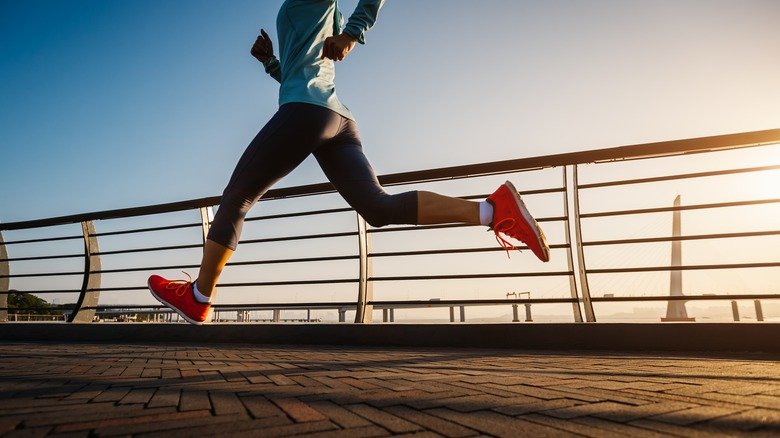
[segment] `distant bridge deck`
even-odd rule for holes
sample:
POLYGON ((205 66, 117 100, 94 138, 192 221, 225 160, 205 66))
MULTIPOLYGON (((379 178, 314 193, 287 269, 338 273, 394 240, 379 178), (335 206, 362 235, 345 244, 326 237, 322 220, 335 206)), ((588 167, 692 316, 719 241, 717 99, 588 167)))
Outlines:
POLYGON ((521 350, 296 346, 183 343, 175 344, 3 342, 0 346, 0 435, 35 436, 64 433, 85 436, 162 434, 166 436, 221 435, 287 436, 303 434, 322 437, 411 435, 420 436, 644 436, 753 435, 777 436, 780 431, 780 373, 776 354, 613 353, 573 351, 544 352, 521 350))

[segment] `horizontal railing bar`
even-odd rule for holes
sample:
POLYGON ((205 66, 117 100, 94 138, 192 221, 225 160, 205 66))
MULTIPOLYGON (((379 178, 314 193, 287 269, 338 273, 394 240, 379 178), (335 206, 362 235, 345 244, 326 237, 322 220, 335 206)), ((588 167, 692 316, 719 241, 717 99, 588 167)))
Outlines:
POLYGON ((664 212, 719 208, 777 203, 780 202, 780 198, 767 199, 744 201, 739 201, 719 203, 699 204, 680 206, 664 207, 641 209, 612 211, 589 213, 582 213, 579 218, 586 218, 605 217, 623 215, 643 214, 664 212))
POLYGON ((75 304, 71 304, 67 305, 64 305, 56 307, 43 307, 39 306, 23 307, 0 307, 0 310, 7 310, 11 311, 14 310, 38 310, 53 311, 72 310, 75 306, 75 304))
MULTIPOLYGON (((490 247, 470 248, 448 249, 422 250, 416 251, 383 252, 379 253, 369 253, 367 257, 390 257, 403 256, 426 255, 454 254, 459 253, 468 253, 491 252, 505 251, 503 248, 496 246, 490 247)), ((555 244, 548 246, 552 249, 564 249, 570 246, 566 244, 555 244)), ((528 250, 528 246, 522 245, 524 246, 517 246, 516 249, 521 250, 528 250)))
POLYGON ((55 255, 47 256, 25 257, 10 258, 4 259, 0 259, 0 262, 30 261, 39 260, 61 259, 70 258, 83 258, 85 254, 75 254, 71 255, 55 255))
POLYGON ((310 262, 331 261, 348 260, 359 259, 359 255, 343 255, 341 256, 333 256, 313 257, 305 258, 283 259, 275 259, 251 261, 235 262, 227 263, 227 266, 243 266, 252 265, 275 264, 293 263, 310 262))
MULTIPOLYGON (((767 130, 649 143, 533 157, 399 173, 380 176, 379 180, 382 185, 390 185, 427 182, 488 175, 516 171, 525 171, 560 166, 631 159, 645 158, 764 145, 780 142, 780 129, 767 130)), ((167 213, 216 205, 221 201, 219 196, 170 203, 89 213, 10 223, 0 223, 0 230, 9 230, 35 228, 94 220, 120 218, 167 213)), ((262 199, 278 199, 297 196, 306 196, 334 192, 333 186, 329 182, 309 185, 269 190, 262 199)))
POLYGON ((694 173, 680 174, 665 176, 634 179, 623 180, 585 184, 581 184, 576 187, 579 189, 585 189, 605 187, 646 183, 684 179, 728 175, 734 174, 756 172, 771 170, 780 169, 780 165, 772 165, 770 166, 765 166, 745 168, 711 171, 694 173))
MULTIPOLYGON (((422 225, 403 226, 388 228, 371 228, 366 231, 369 233, 373 233, 394 232, 416 230, 424 230, 437 229, 454 228, 477 227, 481 225, 459 224, 455 224, 422 225)), ((557 217, 545 217, 536 219, 537 222, 555 222, 568 220, 565 216, 559 216, 557 217)))
POLYGON ((72 289, 70 290, 52 290, 30 291, 24 291, 14 290, 4 291, 0 291, 0 295, 23 294, 21 293, 32 294, 38 294, 71 293, 80 293, 82 289, 72 289))
POLYGON ((397 182, 404 182, 438 180, 464 176, 483 176, 508 171, 537 169, 560 166, 641 158, 676 155, 687 153, 708 151, 776 143, 780 141, 780 129, 769 130, 705 137, 649 143, 592 150, 478 164, 457 166, 430 170, 401 173, 380 177, 380 183, 385 184, 397 182))
MULTIPOLYGON (((3 245, 25 244, 30 243, 36 243, 57 241, 74 240, 83 240, 83 236, 64 236, 66 237, 46 238, 35 239, 12 241, 4 242, 3 245)), ((0 230, 2 230, 2 223, 0 223, 0 230)))
POLYGON ((646 272, 667 271, 703 270, 718 269, 762 268, 780 267, 780 262, 768 262, 764 263, 749 263, 727 264, 695 265, 667 266, 642 267, 628 268, 614 268, 592 269, 587 269, 585 273, 592 274, 617 273, 646 272))
POLYGON ((126 268, 108 269, 96 271, 92 271, 92 273, 99 274, 124 273, 131 272, 158 271, 178 269, 193 269, 198 268, 201 266, 193 264, 191 265, 184 265, 162 266, 142 267, 126 268))
POLYGON ((328 209, 307 211, 290 213, 269 215, 252 217, 245 220, 246 222, 285 218, 286 218, 315 215, 330 214, 334 213, 354 211, 352 208, 347 207, 343 208, 328 209))
MULTIPOLYGON (((353 308, 356 306, 354 302, 343 302, 321 303, 274 303, 252 304, 216 304, 212 305, 212 309, 223 311, 234 309, 245 309, 262 310, 310 308, 315 309, 326 309, 353 308)), ((117 314, 122 311, 130 311, 142 309, 160 309, 162 313, 169 313, 173 312, 169 307, 159 305, 109 305, 87 306, 81 308, 86 309, 101 311, 117 310, 117 314)))
POLYGON ((0 278, 27 278, 42 277, 63 276, 80 275, 84 275, 84 271, 76 271, 74 272, 66 272, 44 273, 18 274, 0 275, 0 278))
POLYGON ((649 243, 676 241, 699 240, 713 239, 734 238, 780 235, 780 230, 775 230, 771 231, 742 232, 730 233, 721 233, 681 236, 669 236, 649 238, 643 238, 623 239, 582 242, 583 246, 613 245, 626 244, 649 243))
POLYGON ((629 296, 615 297, 590 297, 593 302, 623 302, 646 301, 702 301, 725 300, 749 300, 772 299, 780 299, 780 294, 736 294, 722 295, 713 294, 709 295, 695 295, 673 296, 641 296, 633 297, 629 296))
POLYGON ((338 233, 331 233, 317 234, 298 236, 290 236, 271 238, 263 238, 257 239, 241 240, 238 244, 247 244, 262 243, 275 242, 310 239, 342 237, 357 236, 358 232, 340 232, 338 233))
POLYGON ((104 251, 93 253, 93 255, 103 256, 106 255, 111 255, 132 253, 145 252, 149 252, 171 250, 183 249, 202 248, 203 244, 192 244, 188 245, 184 245, 170 246, 158 247, 142 248, 123 250, 108 251, 104 251))
POLYGON ((295 285, 318 284, 354 283, 360 281, 356 278, 335 278, 330 280, 304 280, 282 281, 263 281, 253 282, 231 283, 221 283, 216 286, 218 287, 236 287, 259 286, 291 286, 295 285))
POLYGON ((575 303, 579 300, 572 298, 535 298, 531 299, 488 299, 466 300, 410 300, 388 301, 371 301, 367 304, 379 308, 416 307, 447 307, 464 305, 473 306, 490 306, 501 305, 524 304, 575 303))
POLYGON ((90 237, 97 237, 130 234, 148 232, 169 230, 178 229, 198 227, 203 225, 199 223, 189 223, 187 224, 174 225, 168 226, 164 226, 144 228, 125 230, 90 234, 90 237))
POLYGON ((414 276, 394 276, 372 277, 369 278, 370 281, 406 281, 429 280, 458 279, 502 278, 527 277, 554 276, 568 276, 573 275, 573 271, 553 271, 549 272, 510 273, 476 274, 465 274, 414 276))
MULTIPOLYGON (((308 262, 331 261, 358 259, 359 255, 346 255, 344 256, 332 256, 304 258, 286 259, 275 259, 251 261, 235 262, 227 263, 227 266, 240 266, 255 265, 274 264, 295 263, 308 262)), ((195 269, 201 266, 193 263, 192 265, 156 266, 110 269, 95 271, 93 273, 117 273, 136 272, 151 271, 155 270, 159 271, 177 269, 195 269)))
POLYGON ((356 306, 355 302, 343 302, 321 303, 283 303, 247 304, 221 304, 212 306, 214 309, 222 311, 235 308, 240 309, 254 309, 261 310, 288 309, 313 308, 324 309, 355 308, 356 306))
POLYGON ((354 279, 329 279, 307 280, 279 281, 253 282, 227 283, 221 283, 216 286, 218 287, 238 287, 261 286, 275 286, 298 285, 330 284, 352 283, 356 283, 360 280, 356 278, 354 279))
MULTIPOLYGON (((553 188, 530 190, 520 191, 519 193, 523 196, 541 194, 558 193, 562 193, 566 191, 566 188, 562 187, 553 188)), ((491 195, 489 194, 478 194, 476 195, 460 196, 457 198, 470 200, 471 199, 485 199, 491 195)))
MULTIPOLYGON (((240 287, 263 286, 276 286, 299 285, 328 284, 355 283, 359 281, 356 277, 355 279, 329 279, 307 280, 279 281, 255 282, 227 283, 223 283, 217 284, 217 287, 240 287)), ((128 286, 126 287, 89 288, 87 291, 91 292, 96 291, 108 291, 112 292, 121 291, 141 291, 148 290, 148 286, 128 286)))
POLYGON ((170 203, 119 209, 49 218, 20 222, 0 224, 0 230, 11 230, 36 228, 98 220, 115 219, 141 216, 176 212, 210 206, 219 204, 220 197, 203 198, 170 203))
POLYGON ((455 228, 476 227, 479 225, 463 224, 459 224, 454 224, 423 225, 400 226, 388 228, 387 227, 379 228, 372 228, 366 229, 367 233, 379 233, 394 232, 416 230, 425 230, 436 229, 455 228))

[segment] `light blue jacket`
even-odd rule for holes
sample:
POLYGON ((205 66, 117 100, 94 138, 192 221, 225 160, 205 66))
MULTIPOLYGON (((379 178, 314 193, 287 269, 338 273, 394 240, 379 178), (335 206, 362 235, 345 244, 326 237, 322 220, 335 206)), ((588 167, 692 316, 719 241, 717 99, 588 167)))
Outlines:
MULTIPOLYGON (((280 83, 279 105, 294 102, 310 103, 328 108, 350 119, 355 120, 348 108, 340 102, 336 94, 335 85, 335 68, 334 61, 321 58, 324 40, 341 31, 342 17, 337 4, 337 0, 286 0, 281 7, 276 21, 279 44, 279 60, 272 58, 264 64, 267 72, 280 83)), ((373 26, 384 0, 360 0, 343 31, 357 39, 361 44, 365 43, 364 33, 373 26)))

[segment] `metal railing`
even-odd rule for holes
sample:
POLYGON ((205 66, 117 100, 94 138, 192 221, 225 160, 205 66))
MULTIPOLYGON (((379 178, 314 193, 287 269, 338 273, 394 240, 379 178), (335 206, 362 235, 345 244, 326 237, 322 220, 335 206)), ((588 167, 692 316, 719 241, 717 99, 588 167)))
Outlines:
MULTIPOLYGON (((618 161, 645 160, 746 148, 755 148, 780 143, 780 129, 768 130, 636 145, 384 175, 379 177, 383 186, 409 185, 458 180, 554 168, 560 169, 561 185, 520 192, 525 196, 559 194, 563 200, 561 214, 537 218, 540 223, 558 223, 564 227, 563 240, 549 245, 557 254, 565 253, 566 268, 555 270, 500 272, 474 272, 416 275, 373 275, 373 263, 381 259, 450 254, 463 254, 502 251, 498 246, 373 252, 371 246, 372 236, 382 233, 399 233, 424 229, 455 229, 466 225, 399 226, 384 228, 370 228, 362 217, 357 216, 354 230, 241 240, 241 245, 357 237, 357 253, 309 257, 277 258, 230 262, 228 266, 246 266, 343 261, 358 261, 357 276, 336 278, 220 283, 219 288, 354 284, 358 297, 352 302, 318 302, 263 304, 216 304, 215 310, 250 308, 285 309, 355 309, 355 323, 371 322, 373 309, 385 309, 502 305, 571 304, 574 322, 596 322, 594 303, 641 301, 759 300, 780 298, 779 293, 666 296, 592 296, 588 279, 594 275, 606 274, 780 267, 780 260, 702 264, 592 268, 586 262, 586 248, 684 241, 778 236, 780 229, 672 236, 587 240, 582 225, 584 220, 643 215, 665 212, 720 209, 780 203, 780 198, 754 199, 677 206, 582 212, 582 194, 597 189, 780 170, 780 164, 661 175, 652 177, 581 183, 579 175, 583 167, 618 161), (568 279, 569 292, 567 297, 459 300, 374 300, 372 286, 384 282, 432 281, 532 277, 560 277, 568 279)), ((194 264, 141 266, 101 269, 101 257, 123 254, 152 253, 201 247, 203 243, 170 245, 100 251, 99 240, 109 236, 128 236, 140 233, 201 228, 204 242, 213 215, 212 207, 219 204, 219 196, 178 202, 11 223, 0 223, 0 320, 8 321, 10 280, 14 278, 81 276, 82 283, 79 289, 28 290, 36 294, 79 293, 75 305, 59 306, 69 314, 68 322, 92 322, 96 310, 114 309, 118 306, 99 305, 100 292, 145 291, 146 286, 101 287, 101 274, 141 272, 153 269, 194 269, 194 264), (199 209, 201 221, 97 233, 94 222, 179 212, 199 209), (8 257, 8 246, 79 240, 83 242, 83 253, 8 257), (83 259, 83 270, 33 273, 10 273, 10 263, 62 259, 83 259), (81 234, 4 241, 2 232, 48 228, 67 224, 81 224, 81 234)), ((330 183, 321 183, 269 190, 261 201, 320 196, 336 192, 330 183)), ((351 212, 351 208, 329 208, 253 217, 248 222, 330 215, 351 212)), ((483 199, 486 194, 462 196, 466 199, 483 199)), ((13 309, 22 312, 40 309, 27 307, 13 309)), ((134 306, 139 309, 155 306, 134 306)))

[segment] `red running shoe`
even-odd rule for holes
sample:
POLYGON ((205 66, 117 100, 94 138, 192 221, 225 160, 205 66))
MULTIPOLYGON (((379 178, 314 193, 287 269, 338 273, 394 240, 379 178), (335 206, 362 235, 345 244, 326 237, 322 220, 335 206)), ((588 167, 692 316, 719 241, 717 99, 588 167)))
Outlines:
POLYGON ((487 201, 493 205, 493 221, 489 227, 495 232, 496 238, 509 257, 509 249, 517 249, 515 246, 499 235, 499 233, 518 240, 526 244, 541 261, 549 262, 549 247, 546 241, 546 237, 536 221, 530 214, 516 189, 511 182, 507 181, 488 197, 487 201))
POLYGON ((186 320, 192 324, 201 325, 205 323, 210 315, 211 307, 209 303, 201 303, 194 299, 192 281, 176 280, 169 280, 157 275, 151 275, 148 280, 148 286, 152 294, 158 301, 174 310, 186 320))

